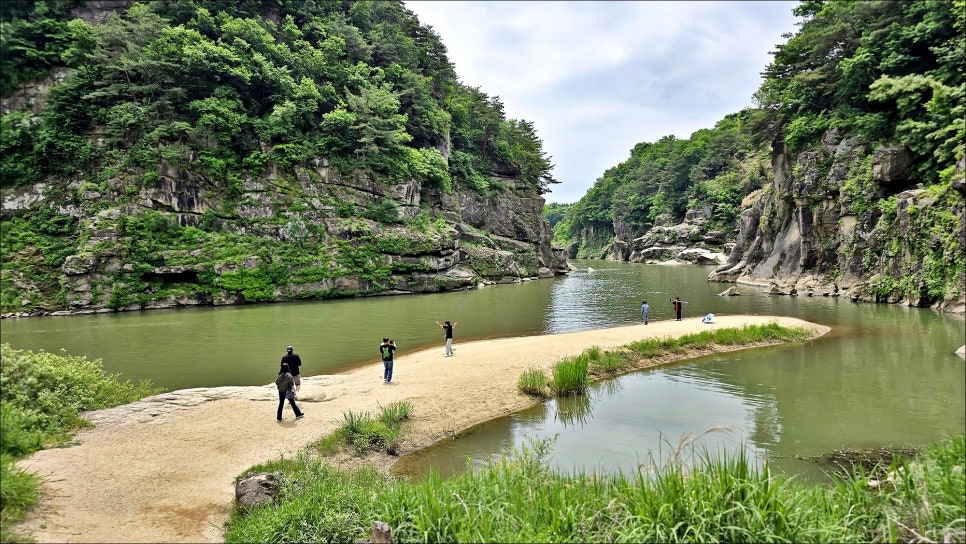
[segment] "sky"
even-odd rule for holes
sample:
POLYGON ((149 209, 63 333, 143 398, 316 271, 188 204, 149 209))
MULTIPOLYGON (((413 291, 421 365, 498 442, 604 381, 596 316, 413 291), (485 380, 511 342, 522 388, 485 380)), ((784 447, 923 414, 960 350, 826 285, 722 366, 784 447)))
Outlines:
POLYGON ((532 121, 553 165, 552 176, 558 181, 544 197, 549 202, 576 203, 605 171, 629 158, 633 145, 671 135, 685 140, 698 129, 711 128, 726 115, 753 105, 752 96, 761 83, 760 73, 770 64, 775 46, 786 41, 781 34, 797 31, 792 1, 470 1, 405 0, 405 7, 415 13, 423 26, 430 26, 440 35, 460 82, 502 100, 507 118, 532 121))

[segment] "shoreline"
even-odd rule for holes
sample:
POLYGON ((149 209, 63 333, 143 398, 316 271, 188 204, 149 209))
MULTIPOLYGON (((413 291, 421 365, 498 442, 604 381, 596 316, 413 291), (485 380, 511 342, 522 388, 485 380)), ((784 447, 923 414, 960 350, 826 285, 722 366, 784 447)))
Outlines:
MULTIPOLYGON (((234 496, 234 479, 251 466, 282 456, 290 457, 337 428, 346 412, 377 413, 380 406, 405 400, 413 405, 410 419, 404 426, 399 457, 380 453, 362 458, 340 455, 331 461, 348 470, 367 463, 386 470, 403 456, 462 433, 478 425, 542 402, 519 392, 515 382, 527 367, 548 371, 561 359, 579 354, 593 346, 609 350, 644 338, 676 337, 698 331, 774 323, 813 330, 817 339, 830 328, 787 316, 716 316, 712 324, 702 325, 699 318, 548 335, 490 339, 461 343, 457 334, 455 356, 445 359, 442 344, 396 358, 392 385, 383 383, 381 362, 374 362, 337 374, 304 377, 298 405, 307 415, 298 421, 287 405, 281 422, 275 422, 276 396, 273 383, 262 386, 190 389, 157 395, 131 404, 84 414, 95 426, 78 432, 71 447, 41 450, 17 464, 46 478, 44 497, 17 530, 43 542, 218 542, 234 496)), ((650 367, 703 355, 695 352, 655 362, 650 367)), ((714 349, 717 353, 757 347, 736 345, 735 349, 714 349)))

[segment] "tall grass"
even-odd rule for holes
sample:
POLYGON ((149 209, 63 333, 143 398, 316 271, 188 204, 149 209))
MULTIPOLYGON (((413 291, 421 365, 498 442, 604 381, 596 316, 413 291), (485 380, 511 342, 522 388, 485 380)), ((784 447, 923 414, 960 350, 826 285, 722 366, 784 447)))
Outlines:
MULTIPOLYGON (((336 439, 359 455, 383 449, 388 453, 395 454, 399 446, 399 435, 402 422, 408 419, 412 406, 410 402, 396 402, 380 408, 380 412, 375 418, 367 412, 359 413, 347 412, 343 413, 343 420, 335 433, 336 439)), ((328 449, 332 446, 327 440, 320 444, 320 449, 328 449)))
POLYGON ((584 393, 589 382, 588 373, 589 360, 587 356, 582 355, 575 357, 565 359, 556 364, 553 368, 549 386, 555 395, 560 396, 579 394, 584 393))
POLYGON ((12 525, 24 518, 27 510, 38 500, 40 480, 37 476, 16 468, 17 460, 49 445, 61 443, 70 438, 73 431, 87 424, 79 415, 85 411, 126 404, 163 391, 145 380, 135 384, 121 379, 117 376, 104 373, 101 359, 93 360, 64 354, 58 355, 42 351, 16 350, 4 342, 0 348, 0 475, 0 542, 20 541, 25 538, 13 532, 12 525))
POLYGON ((525 371, 518 381, 518 389, 523 393, 541 397, 546 396, 547 387, 556 396, 579 394, 584 392, 591 376, 600 377, 609 377, 641 366, 648 361, 671 354, 676 355, 686 354, 690 350, 706 350, 718 345, 729 346, 806 340, 813 334, 806 329, 782 327, 775 322, 763 325, 747 325, 740 328, 728 328, 689 334, 676 338, 672 337, 641 339, 614 350, 604 351, 598 346, 591 347, 578 356, 564 359, 557 363, 552 370, 552 377, 548 378, 538 370, 530 368, 525 371))
POLYGON ((562 474, 549 467, 552 441, 538 441, 487 464, 444 480, 435 471, 419 480, 402 481, 369 469, 351 473, 335 470, 319 460, 309 461, 285 477, 287 484, 277 501, 244 514, 234 513, 224 537, 227 542, 360 541, 367 539, 372 522, 383 521, 390 525, 394 542, 871 542, 900 539, 938 542, 962 540, 964 512, 962 467, 963 435, 937 444, 920 458, 897 465, 910 481, 873 490, 861 475, 841 479, 834 485, 812 486, 771 473, 766 465, 759 468, 742 454, 713 456, 698 451, 696 462, 686 466, 678 450, 652 472, 600 474, 590 473, 562 474))
POLYGON ((546 389, 549 381, 546 375, 534 368, 528 368, 523 372, 518 380, 518 389, 522 392, 529 395, 541 397, 546 396, 546 389))

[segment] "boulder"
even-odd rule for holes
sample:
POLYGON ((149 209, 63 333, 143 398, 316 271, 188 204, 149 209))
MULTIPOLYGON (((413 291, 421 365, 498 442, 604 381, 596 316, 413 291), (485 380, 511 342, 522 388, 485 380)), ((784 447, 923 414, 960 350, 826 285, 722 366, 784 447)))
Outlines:
POLYGON ((736 287, 729 287, 729 288, 718 294, 720 295, 717 296, 736 296, 740 295, 740 293, 737 289, 736 287))
POLYGON ((238 506, 247 510, 268 502, 272 501, 278 490, 279 485, 277 473, 256 473, 245 476, 236 484, 235 497, 238 506))

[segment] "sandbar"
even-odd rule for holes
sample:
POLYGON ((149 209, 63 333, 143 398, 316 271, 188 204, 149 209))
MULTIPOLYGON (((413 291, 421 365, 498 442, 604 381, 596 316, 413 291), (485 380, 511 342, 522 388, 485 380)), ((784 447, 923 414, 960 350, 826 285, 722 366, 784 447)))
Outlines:
MULTIPOLYGON (((698 318, 566 333, 460 342, 459 336, 469 328, 467 323, 456 329, 455 356, 445 358, 443 345, 409 354, 400 339, 392 384, 382 382, 383 366, 374 353, 373 363, 340 374, 313 376, 306 367, 299 404, 307 416, 297 421, 287 405, 282 423, 275 420, 277 397, 274 385, 191 389, 159 395, 132 404, 85 414, 95 426, 77 433, 73 446, 39 451, 18 464, 45 477, 44 497, 17 531, 30 534, 39 542, 220 542, 234 495, 234 479, 253 465, 283 456, 294 457, 301 449, 338 428, 346 412, 378 414, 380 407, 402 400, 412 403, 411 420, 404 425, 401 453, 409 453, 458 434, 477 425, 527 408, 540 401, 517 391, 517 378, 529 367, 549 372, 556 362, 595 346, 608 350, 648 337, 675 337, 704 330, 771 323, 813 330, 818 337, 830 328, 789 317, 737 315, 717 315, 711 324, 702 324, 698 318)), ((386 469, 397 458, 382 454, 364 460, 386 469)), ((355 460, 344 455, 337 463, 349 469, 355 460)))

